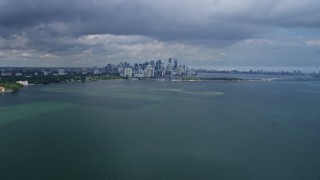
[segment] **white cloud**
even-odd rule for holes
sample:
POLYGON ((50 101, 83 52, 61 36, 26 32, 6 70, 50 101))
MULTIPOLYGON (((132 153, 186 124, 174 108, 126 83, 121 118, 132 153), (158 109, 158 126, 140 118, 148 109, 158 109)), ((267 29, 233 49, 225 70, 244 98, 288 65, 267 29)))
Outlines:
POLYGON ((104 34, 94 34, 90 35, 85 35, 78 38, 78 41, 81 43, 89 45, 109 45, 114 44, 112 45, 125 44, 133 44, 143 42, 154 41, 153 39, 142 36, 136 35, 122 35, 104 34))
POLYGON ((316 39, 318 40, 309 40, 305 41, 305 44, 308 46, 315 47, 316 46, 320 46, 320 40, 316 39))

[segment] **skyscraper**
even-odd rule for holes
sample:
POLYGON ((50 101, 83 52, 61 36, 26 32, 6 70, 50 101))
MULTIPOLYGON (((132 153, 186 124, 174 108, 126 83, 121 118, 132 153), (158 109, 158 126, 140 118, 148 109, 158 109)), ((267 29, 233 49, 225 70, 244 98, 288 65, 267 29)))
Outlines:
POLYGON ((174 64, 173 68, 176 69, 178 68, 178 60, 174 59, 174 64))

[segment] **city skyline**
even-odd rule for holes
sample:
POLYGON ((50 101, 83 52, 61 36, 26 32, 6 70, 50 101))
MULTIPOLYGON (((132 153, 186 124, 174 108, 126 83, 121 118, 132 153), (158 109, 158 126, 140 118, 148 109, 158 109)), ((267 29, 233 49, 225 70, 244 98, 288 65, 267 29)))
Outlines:
POLYGON ((111 63, 115 64, 124 61, 132 63, 175 57, 191 67, 249 67, 283 69, 312 69, 309 71, 319 71, 320 41, 319 29, 320 17, 320 2, 316 0, 297 1, 273 0, 266 2, 262 2, 255 0, 243 0, 235 2, 230 0, 221 1, 217 0, 213 1, 206 0, 194 1, 187 1, 175 0, 168 2, 158 0, 154 1, 139 0, 135 1, 103 0, 90 1, 86 0, 52 0, 44 1, 30 0, 26 1, 12 0, 1 0, 0 5, 0 66, 21 67, 82 67, 97 66, 101 67, 111 63))
POLYGON ((92 75, 110 76, 110 75, 123 77, 124 78, 152 78, 171 77, 176 76, 195 75, 195 69, 189 69, 189 67, 184 64, 179 64, 177 59, 173 58, 168 58, 167 61, 157 60, 156 61, 152 60, 143 62, 136 62, 132 64, 125 62, 121 62, 117 64, 108 64, 104 67, 96 67, 98 66, 90 67, 83 67, 79 68, 73 67, 13 67, 0 67, 0 81, 2 77, 19 77, 46 76, 62 76, 71 74, 92 75))

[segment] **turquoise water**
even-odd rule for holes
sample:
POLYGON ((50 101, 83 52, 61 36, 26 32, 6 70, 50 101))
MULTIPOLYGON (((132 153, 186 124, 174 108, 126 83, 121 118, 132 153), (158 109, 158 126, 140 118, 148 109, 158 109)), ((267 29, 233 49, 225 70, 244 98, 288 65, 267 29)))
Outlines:
POLYGON ((102 81, 86 83, 75 83, 25 87, 20 92, 13 94, 0 94, 0 179, 145 179, 284 179, 293 180, 297 179, 312 180, 320 180, 320 82, 315 81, 247 82, 169 82, 120 80, 118 81, 102 81))

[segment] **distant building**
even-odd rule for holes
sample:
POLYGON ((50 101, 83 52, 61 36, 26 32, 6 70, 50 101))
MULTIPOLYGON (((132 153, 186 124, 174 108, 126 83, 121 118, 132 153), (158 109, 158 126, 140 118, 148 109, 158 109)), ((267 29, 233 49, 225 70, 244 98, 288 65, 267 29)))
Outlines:
POLYGON ((5 77, 6 76, 12 76, 12 73, 10 72, 1 72, 1 76, 5 77))
POLYGON ((48 74, 49 76, 49 72, 45 71, 43 71, 43 75, 47 76, 48 74))
POLYGON ((181 64, 178 69, 178 75, 186 75, 187 73, 187 69, 185 65, 181 66, 181 64))
POLYGON ((148 65, 146 69, 144 71, 144 77, 149 78, 154 77, 154 68, 150 65, 148 65))
POLYGON ((158 71, 155 71, 155 77, 163 77, 164 75, 164 71, 160 70, 156 70, 158 71))
POLYGON ((120 74, 124 72, 124 68, 120 67, 118 69, 118 73, 120 74))
POLYGON ((165 76, 172 76, 173 74, 171 70, 167 70, 166 72, 165 70, 165 76))
POLYGON ((28 85, 28 81, 18 81, 15 83, 21 84, 25 86, 26 85, 28 85))
POLYGON ((155 70, 160 70, 161 68, 162 63, 161 60, 157 60, 159 61, 156 61, 155 68, 155 70))
POLYGON ((93 74, 96 75, 101 74, 101 72, 100 71, 96 69, 96 70, 93 71, 93 74))
POLYGON ((144 74, 137 72, 138 73, 134 73, 133 77, 136 78, 143 78, 144 76, 144 74))
POLYGON ((178 71, 177 70, 173 70, 172 73, 173 76, 177 76, 178 75, 178 71))
POLYGON ((130 68, 125 68, 124 71, 124 77, 131 78, 132 76, 132 69, 130 68))
POLYGON ((174 64, 173 68, 176 69, 178 68, 178 60, 174 59, 174 64))
POLYGON ((113 65, 111 64, 107 64, 106 68, 105 66, 105 71, 108 73, 113 73, 113 65))
POLYGON ((24 75, 21 73, 15 73, 15 76, 18 77, 24 75))
POLYGON ((65 75, 65 70, 63 69, 58 69, 58 75, 65 75))
POLYGON ((166 71, 172 71, 173 67, 172 68, 172 63, 170 63, 168 64, 166 69, 168 70, 166 71))

